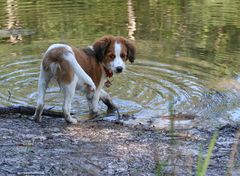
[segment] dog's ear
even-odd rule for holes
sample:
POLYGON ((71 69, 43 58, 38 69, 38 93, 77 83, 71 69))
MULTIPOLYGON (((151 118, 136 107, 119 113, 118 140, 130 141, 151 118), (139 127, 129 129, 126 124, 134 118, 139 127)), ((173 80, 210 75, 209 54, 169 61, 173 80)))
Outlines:
POLYGON ((127 56, 130 62, 133 63, 135 59, 135 57, 136 49, 134 44, 127 40, 126 40, 127 54, 127 56))
POLYGON ((98 40, 93 44, 93 48, 95 53, 96 58, 98 62, 102 62, 104 58, 108 48, 110 46, 111 42, 111 38, 110 36, 106 36, 98 40))

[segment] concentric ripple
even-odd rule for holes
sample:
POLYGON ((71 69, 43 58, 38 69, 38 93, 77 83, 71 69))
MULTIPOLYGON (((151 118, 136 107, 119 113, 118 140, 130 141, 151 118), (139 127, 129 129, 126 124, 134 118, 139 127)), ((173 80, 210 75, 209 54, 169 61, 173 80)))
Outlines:
MULTIPOLYGON (((207 111, 213 114, 219 112, 219 108, 223 111, 224 102, 228 104, 227 109, 236 108, 237 104, 235 94, 230 93, 226 94, 220 93, 216 88, 209 86, 209 82, 212 82, 216 77, 202 71, 207 69, 209 73, 214 71, 217 67, 206 64, 193 63, 185 65, 185 61, 178 59, 179 64, 169 64, 151 61, 139 60, 134 64, 127 66, 127 70, 122 74, 116 75, 112 81, 113 85, 109 88, 105 88, 113 98, 113 100, 119 107, 121 113, 135 114, 137 118, 141 119, 168 116, 170 112, 169 106, 172 105, 175 114, 187 114, 192 116, 200 114, 207 111)), ((35 105, 37 94, 37 83, 39 72, 39 66, 41 62, 41 58, 32 56, 17 59, 16 62, 1 64, 0 77, 1 90, 0 95, 1 105, 35 105)), ((62 109, 63 96, 57 84, 51 84, 47 91, 46 100, 46 107, 50 107, 58 110, 62 109)), ((80 116, 88 113, 87 103, 85 97, 77 91, 72 104, 72 111, 77 112, 80 116)), ((106 110, 105 104, 100 103, 99 107, 102 112, 106 110)))
POLYGON ((30 104, 32 103, 31 99, 29 99, 28 95, 32 93, 32 91, 36 88, 37 74, 38 76, 39 66, 35 66, 40 64, 39 59, 37 59, 32 56, 28 57, 20 58, 15 62, 9 61, 9 63, 4 63, 4 64, 0 66, 0 79, 1 89, 0 93, 1 105, 25 105, 30 104))
MULTIPOLYGON (((220 114, 227 117, 231 111, 237 108, 240 103, 239 100, 239 90, 234 89, 231 87, 223 84, 231 85, 229 83, 225 83, 221 80, 223 75, 219 75, 216 71, 220 68, 216 65, 196 59, 184 58, 176 58, 174 64, 170 63, 164 63, 151 61, 139 60, 134 64, 128 66, 128 69, 124 76, 114 80, 115 82, 111 88, 112 94, 116 95, 122 99, 127 100, 133 100, 140 106, 132 107, 129 112, 135 113, 136 116, 141 119, 142 123, 149 121, 149 118, 168 116, 172 110, 174 114, 182 114, 183 116, 190 117, 196 116, 209 117, 214 119, 220 114), (173 109, 169 109, 171 105, 173 109)), ((236 87, 240 84, 237 80, 232 80, 231 82, 236 87)), ((169 122, 163 122, 160 120, 159 124, 168 124, 169 122)), ((127 107, 127 104, 123 104, 122 107, 127 107)), ((185 124, 189 127, 189 122, 185 124)))

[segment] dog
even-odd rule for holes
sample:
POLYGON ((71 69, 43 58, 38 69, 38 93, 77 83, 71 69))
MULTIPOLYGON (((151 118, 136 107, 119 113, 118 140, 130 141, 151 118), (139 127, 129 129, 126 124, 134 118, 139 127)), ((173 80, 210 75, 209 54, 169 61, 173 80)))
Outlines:
POLYGON ((118 109, 113 103, 111 98, 107 92, 103 90, 104 85, 110 86, 109 78, 116 74, 122 73, 126 68, 125 64, 128 59, 132 64, 135 59, 136 48, 133 43, 121 36, 105 36, 95 41, 92 46, 80 49, 64 44, 52 44, 47 50, 43 56, 43 60, 40 69, 38 84, 38 92, 37 105, 33 119, 37 122, 42 122, 42 113, 44 106, 44 98, 48 84, 53 77, 56 80, 63 91, 64 99, 63 108, 63 115, 66 121, 70 123, 76 124, 77 120, 70 115, 71 101, 75 93, 75 90, 79 90, 85 93, 89 108, 90 114, 92 117, 96 117, 98 112, 97 106, 100 99, 108 108, 107 112, 113 112, 118 109))

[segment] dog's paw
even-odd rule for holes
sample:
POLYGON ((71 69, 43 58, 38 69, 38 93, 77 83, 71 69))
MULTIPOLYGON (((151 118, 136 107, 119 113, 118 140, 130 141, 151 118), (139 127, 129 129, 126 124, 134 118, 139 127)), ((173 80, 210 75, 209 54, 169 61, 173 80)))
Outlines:
POLYGON ((96 89, 96 87, 94 83, 92 81, 92 84, 89 84, 89 86, 92 92, 93 90, 93 93, 96 89))
POLYGON ((96 87, 94 83, 93 82, 90 84, 85 83, 85 86, 88 93, 90 93, 96 91, 96 87))
POLYGON ((108 103, 107 105, 108 109, 107 107, 107 113, 113 113, 119 109, 112 103, 108 103))
POLYGON ((31 117, 31 120, 36 121, 34 122, 41 123, 42 121, 42 116, 37 116, 35 115, 31 117))
POLYGON ((65 120, 69 123, 73 124, 77 124, 78 123, 77 119, 76 119, 72 117, 68 117, 70 118, 65 118, 65 120))
POLYGON ((95 118, 99 115, 97 111, 91 111, 90 114, 90 118, 95 118))

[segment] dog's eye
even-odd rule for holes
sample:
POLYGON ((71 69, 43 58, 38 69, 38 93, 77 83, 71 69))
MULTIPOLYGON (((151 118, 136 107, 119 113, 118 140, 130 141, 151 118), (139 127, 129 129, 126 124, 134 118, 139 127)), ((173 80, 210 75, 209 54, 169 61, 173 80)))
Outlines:
POLYGON ((126 56, 124 53, 121 53, 120 57, 124 59, 126 56))
POLYGON ((115 57, 115 55, 114 54, 110 54, 109 57, 109 58, 113 60, 115 57))

